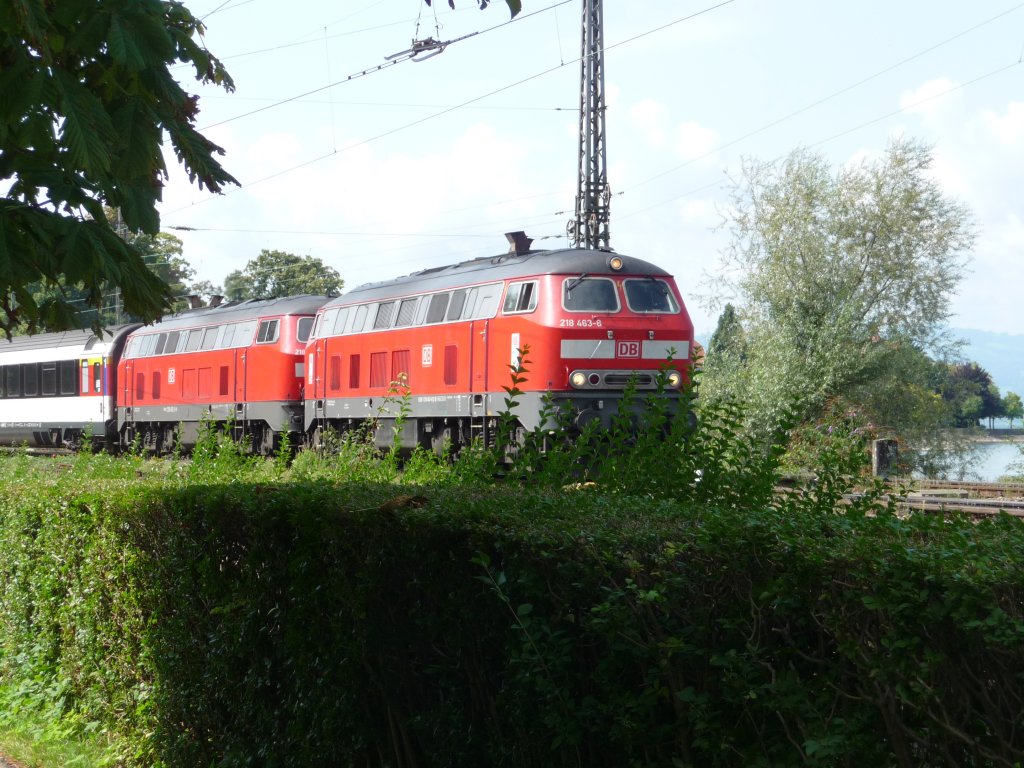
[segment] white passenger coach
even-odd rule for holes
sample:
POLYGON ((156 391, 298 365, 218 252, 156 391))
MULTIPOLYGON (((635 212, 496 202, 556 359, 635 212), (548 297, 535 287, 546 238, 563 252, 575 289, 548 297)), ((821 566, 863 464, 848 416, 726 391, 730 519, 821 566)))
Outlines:
POLYGON ((116 385, 117 363, 128 334, 140 325, 132 324, 109 329, 99 336, 89 329, 16 337, 10 341, 0 337, 0 444, 36 447, 77 447, 85 434, 91 434, 96 442, 116 441, 116 385))

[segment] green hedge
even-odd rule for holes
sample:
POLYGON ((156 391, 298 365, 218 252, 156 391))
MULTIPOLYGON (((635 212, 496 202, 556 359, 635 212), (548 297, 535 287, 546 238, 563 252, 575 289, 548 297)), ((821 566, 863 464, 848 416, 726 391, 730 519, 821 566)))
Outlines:
POLYGON ((158 462, 124 461, 87 491, 79 468, 48 480, 14 480, 0 496, 0 722, 39 712, 106 741, 111 764, 151 766, 550 766, 1019 765, 1024 759, 1024 538, 1020 521, 1006 517, 979 522, 923 516, 902 519, 881 509, 832 514, 827 481, 814 496, 795 495, 757 508, 605 493, 600 487, 554 492, 531 489, 248 481, 200 485, 158 462), (147 472, 171 473, 147 485, 147 472), (133 472, 143 490, 126 490, 133 472))

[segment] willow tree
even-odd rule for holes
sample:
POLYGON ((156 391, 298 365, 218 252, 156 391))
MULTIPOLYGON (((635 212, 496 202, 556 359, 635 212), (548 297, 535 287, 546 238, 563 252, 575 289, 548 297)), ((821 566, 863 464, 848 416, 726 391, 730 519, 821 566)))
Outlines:
MULTIPOLYGON (((737 297, 746 333, 746 361, 740 374, 719 375, 713 359, 708 359, 701 393, 709 397, 729 396, 746 401, 756 426, 768 427, 796 404, 800 417, 810 418, 836 397, 863 403, 878 398, 878 387, 899 385, 890 374, 895 367, 905 370, 908 351, 930 352, 939 348, 950 313, 950 302, 963 273, 974 238, 971 212, 944 193, 931 173, 932 149, 913 140, 894 140, 880 157, 833 169, 823 155, 800 148, 778 162, 745 161, 733 191, 725 222, 733 237, 723 256, 722 292, 737 297)), ((921 397, 934 399, 923 386, 921 397)))
POLYGON ((201 45, 202 25, 181 3, 173 0, 6 0, 0 4, 0 189, 6 189, 0 199, 0 329, 8 332, 22 321, 31 329, 73 327, 82 316, 59 290, 37 303, 31 287, 82 287, 92 307, 101 308, 104 291, 117 286, 126 312, 149 321, 170 307, 171 291, 145 264, 137 248, 115 233, 104 214, 104 205, 118 210, 129 232, 157 236, 159 229, 158 201, 168 173, 161 148, 165 136, 191 181, 214 192, 235 181, 214 158, 223 151, 195 130, 199 102, 178 83, 181 73, 170 68, 179 64, 190 65, 198 81, 234 88, 223 66, 201 45))

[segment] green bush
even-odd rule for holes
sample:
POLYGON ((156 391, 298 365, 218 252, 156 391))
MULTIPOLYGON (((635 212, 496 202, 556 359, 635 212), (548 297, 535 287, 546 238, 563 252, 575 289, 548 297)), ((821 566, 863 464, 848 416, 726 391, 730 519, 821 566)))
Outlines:
POLYGON ((97 456, 41 463, 27 456, 0 456, 0 728, 16 729, 19 722, 49 723, 38 738, 83 738, 101 747, 107 764, 130 766, 561 766, 1016 765, 1024 761, 1024 535, 1019 520, 1004 516, 985 521, 892 513, 878 487, 843 502, 860 453, 831 445, 813 486, 780 496, 775 492, 780 450, 748 445, 736 437, 737 410, 723 406, 694 424, 667 418, 661 429, 629 434, 611 453, 595 442, 559 452, 522 451, 504 481, 492 482, 493 456, 479 447, 450 464, 419 454, 406 477, 353 442, 284 462, 244 460, 211 434, 204 464, 97 456))

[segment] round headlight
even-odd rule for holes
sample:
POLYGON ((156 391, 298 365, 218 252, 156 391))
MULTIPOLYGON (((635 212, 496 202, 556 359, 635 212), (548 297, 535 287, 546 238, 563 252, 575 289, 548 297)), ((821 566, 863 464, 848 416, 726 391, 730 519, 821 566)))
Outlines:
POLYGON ((623 261, 621 257, 617 256, 614 256, 609 259, 608 263, 609 267, 612 271, 620 271, 623 267, 623 261))
POLYGON ((575 371, 577 372, 573 372, 570 378, 570 382, 572 386, 577 388, 581 388, 585 385, 586 381, 586 377, 584 373, 579 371, 575 371))
POLYGON ((670 388, 676 389, 680 387, 682 382, 681 374, 677 371, 670 371, 667 376, 667 383, 670 388))

